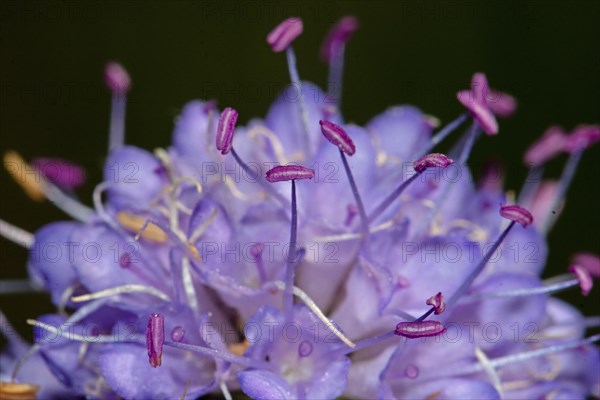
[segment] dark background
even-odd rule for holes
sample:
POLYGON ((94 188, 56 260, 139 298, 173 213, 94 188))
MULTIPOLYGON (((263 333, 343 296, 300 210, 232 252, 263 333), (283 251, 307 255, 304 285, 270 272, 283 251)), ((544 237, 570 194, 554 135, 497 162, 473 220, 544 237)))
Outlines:
MULTIPOLYGON (((265 42, 265 35, 284 17, 299 15, 305 20, 305 32, 295 43, 301 77, 325 86, 326 68, 318 59, 319 44, 332 23, 345 14, 358 16, 362 26, 348 47, 343 109, 347 119, 361 124, 393 104, 411 103, 447 122, 463 112, 454 94, 468 85, 472 72, 485 71, 492 86, 514 94, 521 103, 517 114, 509 120, 501 120, 501 135, 479 141, 471 161, 479 164, 490 158, 503 159, 507 166, 507 189, 518 189, 527 171, 521 160, 524 149, 552 123, 570 129, 580 122, 600 122, 600 1, 419 1, 277 2, 268 0, 243 2, 215 1, 147 1, 1 1, 0 6, 0 114, 1 152, 15 148, 28 159, 38 156, 63 157, 86 166, 90 181, 80 194, 90 203, 92 187, 101 180, 100 172, 107 145, 110 97, 101 77, 107 60, 118 60, 126 66, 134 80, 127 114, 127 142, 149 149, 169 144, 174 118, 185 101, 196 98, 214 98, 222 105, 234 105, 240 113, 240 122, 264 115, 277 90, 289 82, 283 54, 273 54, 265 42)), ((565 272, 571 253, 582 250, 599 251, 600 193, 598 182, 599 146, 586 153, 569 195, 566 210, 549 237, 550 251, 546 276, 565 272)), ((31 231, 66 216, 47 203, 39 204, 28 199, 4 171, 0 172, 0 217, 31 231)), ((21 331, 29 331, 23 320, 53 310, 46 295, 0 297, 0 306, 21 331)), ((0 238, 0 279, 25 277, 26 251, 0 238)), ((576 289, 562 295, 589 314, 598 314, 599 288, 584 300, 576 289)), ((558 177, 566 156, 552 163, 547 173, 558 177)))

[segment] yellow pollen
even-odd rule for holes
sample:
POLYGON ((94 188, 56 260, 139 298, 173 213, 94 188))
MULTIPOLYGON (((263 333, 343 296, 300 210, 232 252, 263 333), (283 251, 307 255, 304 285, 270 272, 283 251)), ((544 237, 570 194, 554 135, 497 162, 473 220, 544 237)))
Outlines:
POLYGON ((36 395, 40 388, 38 385, 34 385, 18 383, 6 382, 0 382, 0 398, 4 400, 36 400, 36 395))
POLYGON ((231 353, 235 355, 242 356, 246 350, 250 345, 249 341, 245 338, 244 341, 239 343, 235 343, 229 344, 228 348, 231 353))
POLYGON ((43 188, 43 179, 39 173, 35 172, 35 169, 28 164, 17 152, 10 150, 5 153, 3 159, 3 165, 12 178, 18 183, 29 197, 35 201, 41 202, 46 199, 43 188))
MULTIPOLYGON (((140 232, 146 221, 147 220, 143 217, 122 211, 117 214, 117 221, 127 230, 136 234, 140 232)), ((145 239, 158 243, 164 243, 169 239, 166 233, 158 227, 152 224, 148 224, 140 235, 145 239)))

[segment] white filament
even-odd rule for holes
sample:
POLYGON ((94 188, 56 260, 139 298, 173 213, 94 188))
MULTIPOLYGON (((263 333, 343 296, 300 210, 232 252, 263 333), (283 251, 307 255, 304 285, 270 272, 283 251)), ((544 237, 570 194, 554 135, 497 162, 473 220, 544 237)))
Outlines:
POLYGON ((170 297, 165 293, 155 288, 154 287, 136 284, 130 284, 115 287, 84 295, 72 297, 71 300, 74 302, 80 302, 98 299, 128 293, 143 293, 151 295, 165 301, 171 301, 170 297))

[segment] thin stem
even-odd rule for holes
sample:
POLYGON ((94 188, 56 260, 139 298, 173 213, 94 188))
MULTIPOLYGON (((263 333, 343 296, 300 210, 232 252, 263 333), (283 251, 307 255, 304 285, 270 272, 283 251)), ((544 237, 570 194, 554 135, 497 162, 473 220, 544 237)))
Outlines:
POLYGON ((558 209, 566 194, 571 184, 584 151, 584 149, 581 149, 571 154, 560 178, 558 191, 554 199, 547 215, 542 225, 541 231, 545 233, 548 232, 555 222, 558 209))
POLYGON ((344 167, 347 176, 350 184, 353 195, 357 204, 361 221, 361 226, 362 240, 367 240, 369 231, 368 226, 368 220, 361 197, 349 165, 344 152, 340 150, 340 154, 344 167))
POLYGON ((341 110, 342 87, 343 81, 344 64, 345 44, 340 44, 330 61, 330 64, 328 80, 328 93, 327 98, 333 100, 339 110, 341 110))
POLYGON ((264 188, 267 192, 278 200, 281 205, 286 205, 290 202, 286 199, 274 189, 273 185, 272 185, 265 180, 264 177, 259 174, 247 165, 241 158, 232 146, 230 151, 236 161, 245 172, 254 180, 264 188))
POLYGON ((299 95, 299 105, 302 123, 304 131, 303 141, 304 151, 308 158, 310 154, 309 131, 308 114, 303 94, 302 86, 297 69, 295 53, 292 46, 289 46, 286 51, 287 60, 290 77, 292 84, 298 89, 299 95))
POLYGON ((295 271, 297 252, 296 253, 297 239, 297 214, 296 189, 295 180, 292 180, 291 191, 292 204, 291 205, 291 228, 290 233, 289 248, 287 256, 286 275, 284 297, 284 308, 287 312, 291 312, 293 305, 293 303, 294 269, 295 271))
POLYGON ((116 90, 112 97, 110 126, 109 131, 109 144, 108 151, 110 152, 115 149, 122 146, 124 143, 125 117, 126 105, 126 94, 122 91, 116 90))
POLYGON ((541 183, 542 177, 544 173, 544 167, 541 165, 537 166, 533 166, 529 171, 518 197, 517 204, 521 205, 524 207, 529 207, 532 203, 528 200, 531 200, 535 194, 541 183))
POLYGON ((451 133, 459 127, 468 117, 468 113, 464 113, 449 123, 439 131, 431 138, 430 142, 425 144, 418 154, 418 159, 431 151, 430 150, 436 146, 444 140, 451 133))
POLYGON ((415 180, 420 176, 422 172, 417 172, 408 179, 402 183, 376 207, 374 211, 372 211, 368 217, 368 222, 371 223, 384 212, 403 191, 415 180))
POLYGON ((31 233, 21 228, 0 219, 0 236, 1 236, 25 248, 29 248, 33 245, 34 239, 34 235, 31 233))

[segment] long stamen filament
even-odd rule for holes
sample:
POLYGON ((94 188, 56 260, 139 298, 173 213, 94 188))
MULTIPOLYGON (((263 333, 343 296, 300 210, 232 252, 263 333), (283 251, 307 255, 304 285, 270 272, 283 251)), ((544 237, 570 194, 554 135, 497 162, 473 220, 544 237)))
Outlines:
POLYGON ((362 239, 365 240, 367 239, 369 231, 368 225, 369 221, 367 217, 363 203, 355 181, 346 157, 345 153, 340 149, 340 154, 344 167, 347 176, 349 181, 354 198, 355 199, 361 221, 361 227, 362 239))
POLYGON ((432 137, 429 143, 425 144, 422 149, 418 153, 418 158, 428 153, 436 146, 440 143, 461 125, 468 117, 468 113, 464 113, 449 123, 432 137))
POLYGON ((403 182, 387 197, 369 214, 368 218, 368 222, 371 223, 385 211, 411 183, 419 177, 423 172, 416 172, 415 174, 405 181, 403 182))
POLYGON ((29 232, 21 228, 11 224, 1 219, 0 220, 0 236, 1 236, 25 248, 30 248, 33 244, 34 240, 34 236, 29 232))
POLYGON ((167 294, 155 288, 154 287, 136 284, 131 284, 127 285, 124 285, 111 288, 88 294, 72 297, 70 301, 77 302, 83 302, 117 295, 131 293, 143 293, 151 295, 167 302, 172 300, 167 294))
POLYGON ((304 133, 303 140, 304 152, 308 158, 310 153, 309 132, 308 114, 302 90, 302 84, 300 80, 297 68, 295 54, 292 46, 289 46, 286 50, 286 54, 290 78, 293 85, 297 88, 299 95, 299 107, 304 133))
MULTIPOLYGON (((357 345, 344 335, 325 315, 311 298, 303 291, 294 285, 293 290, 293 294, 299 298, 331 331, 335 335, 347 345, 351 348, 355 348, 357 345)), ((280 281, 276 281, 272 283, 280 290, 285 290, 286 286, 284 282, 280 281)))
POLYGON ((291 180, 291 196, 292 200, 291 207, 291 228, 290 233, 289 248, 287 256, 285 280, 284 303, 284 309, 290 312, 293 305, 293 297, 294 271, 297 263, 296 259, 298 256, 296 249, 297 243, 297 214, 296 189, 295 180, 291 180))
POLYGON ((109 152, 116 148, 120 147, 124 144, 125 128, 126 100, 127 96, 125 91, 115 90, 112 96, 110 121, 109 136, 109 146, 108 150, 109 152))

